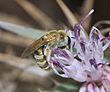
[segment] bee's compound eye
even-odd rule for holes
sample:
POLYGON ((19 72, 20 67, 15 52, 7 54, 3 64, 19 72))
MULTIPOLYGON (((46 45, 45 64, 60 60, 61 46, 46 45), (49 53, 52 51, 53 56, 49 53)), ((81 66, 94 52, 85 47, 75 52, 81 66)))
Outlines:
POLYGON ((60 30, 59 29, 60 39, 65 40, 67 38, 67 34, 63 31, 65 30, 60 30))

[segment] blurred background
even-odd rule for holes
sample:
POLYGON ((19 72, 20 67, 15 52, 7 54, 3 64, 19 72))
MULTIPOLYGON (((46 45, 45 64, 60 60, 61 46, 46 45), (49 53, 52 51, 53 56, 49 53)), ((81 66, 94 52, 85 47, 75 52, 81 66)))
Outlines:
MULTIPOLYGON (((79 88, 81 84, 74 81, 70 79, 64 79, 57 76, 51 71, 45 71, 39 68, 36 64, 34 60, 31 56, 26 58, 21 58, 21 55, 26 47, 28 47, 34 40, 39 38, 43 34, 47 31, 56 29, 55 30, 67 28, 71 28, 71 24, 66 17, 66 16, 56 1, 57 0, 0 0, 0 92, 78 92, 78 88, 79 88), (32 35, 33 29, 37 34, 33 38, 34 32, 32 35), (16 25, 7 24, 4 24, 4 22, 12 23, 16 25), (24 26, 27 28, 25 28, 20 27, 24 26), (17 30, 18 34, 15 32, 17 30), (20 26, 16 26, 17 25, 20 25, 20 26)), ((63 0, 64 2, 71 11, 75 16, 78 22, 80 22, 92 8, 96 11, 92 14, 92 15, 87 21, 84 25, 84 27, 86 30, 90 29, 93 25, 99 21, 106 20, 110 20, 110 11, 109 13, 110 5, 110 0, 63 0)))

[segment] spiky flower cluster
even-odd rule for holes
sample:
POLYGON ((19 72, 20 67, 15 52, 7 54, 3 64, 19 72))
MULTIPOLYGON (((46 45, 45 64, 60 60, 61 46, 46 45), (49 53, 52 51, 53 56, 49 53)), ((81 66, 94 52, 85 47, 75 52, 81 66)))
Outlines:
POLYGON ((79 92, 110 92, 110 68, 106 62, 104 58, 104 52, 108 47, 110 43, 110 36, 106 37, 105 38, 97 28, 93 26, 90 32, 90 34, 88 37, 87 35, 85 32, 85 31, 82 26, 82 25, 87 17, 94 11, 92 10, 81 23, 74 26, 72 30, 66 31, 71 40, 71 49, 65 49, 63 50, 59 48, 53 48, 50 57, 48 57, 49 64, 52 68, 56 74, 62 77, 71 78, 79 82, 85 82, 85 84, 80 88, 79 92))

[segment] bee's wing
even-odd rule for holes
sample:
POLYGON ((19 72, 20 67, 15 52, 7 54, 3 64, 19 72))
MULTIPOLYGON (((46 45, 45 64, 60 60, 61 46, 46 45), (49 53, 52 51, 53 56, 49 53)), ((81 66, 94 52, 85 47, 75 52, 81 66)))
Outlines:
POLYGON ((25 49, 22 55, 22 57, 25 57, 30 55, 31 54, 37 49, 43 45, 45 44, 43 43, 41 38, 33 42, 30 46, 25 49))
POLYGON ((52 31, 43 36, 39 39, 35 41, 27 48, 25 50, 22 55, 22 57, 24 57, 28 56, 34 52, 36 50, 42 46, 49 43, 50 42, 51 42, 58 39, 59 37, 59 35, 57 31, 52 31))

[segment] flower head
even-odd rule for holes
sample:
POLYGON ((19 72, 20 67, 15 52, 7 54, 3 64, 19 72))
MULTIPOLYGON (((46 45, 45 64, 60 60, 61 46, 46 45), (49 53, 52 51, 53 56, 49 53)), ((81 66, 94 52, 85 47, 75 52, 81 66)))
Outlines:
POLYGON ((93 11, 93 10, 89 12, 89 13, 80 24, 75 25, 72 30, 66 31, 71 41, 71 47, 72 48, 68 49, 52 48, 52 51, 49 58, 48 57, 49 64, 52 68, 56 74, 62 77, 71 78, 79 82, 85 82, 85 84, 81 87, 79 92, 110 92, 110 68, 107 64, 104 58, 104 52, 108 47, 110 43, 109 38, 110 36, 106 37, 105 37, 101 34, 100 30, 98 30, 94 25, 92 28, 90 32, 89 38, 87 35, 85 32, 85 31, 82 26, 85 21, 90 15, 93 11))

